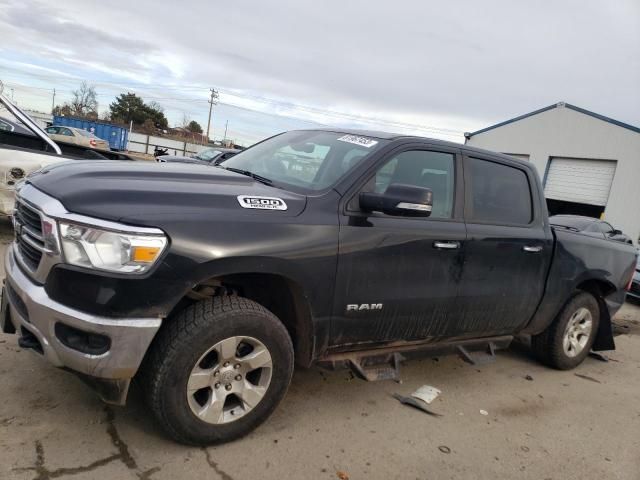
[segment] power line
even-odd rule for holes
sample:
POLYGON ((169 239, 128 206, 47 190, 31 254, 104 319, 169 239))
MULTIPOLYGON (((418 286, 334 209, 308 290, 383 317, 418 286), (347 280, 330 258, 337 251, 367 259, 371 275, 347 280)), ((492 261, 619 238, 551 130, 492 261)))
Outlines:
MULTIPOLYGON (((251 100, 290 110, 356 122, 424 132, 454 137, 460 137, 463 133, 462 131, 406 122, 373 118, 351 113, 343 112, 285 101, 248 93, 239 93, 230 89, 210 89, 211 95, 216 91, 216 99, 219 99, 219 91, 228 97, 233 97, 243 100, 251 100)), ((92 82, 96 87, 100 85, 110 89, 145 90, 160 88, 166 90, 178 89, 182 91, 189 89, 202 90, 201 86, 195 84, 180 86, 150 84, 132 87, 114 82, 100 81, 92 82)), ((145 99, 150 100, 173 101, 196 103, 203 103, 205 99, 182 97, 152 96, 144 95, 145 99)), ((293 118, 285 115, 269 113, 247 107, 243 107, 229 102, 219 102, 220 104, 249 111, 288 118, 293 118)), ((63 76, 55 76, 51 74, 34 74, 25 72, 26 75, 60 81, 61 77, 67 82, 76 82, 80 79, 71 79, 63 76)), ((23 86, 29 88, 48 91, 53 90, 40 87, 23 86)), ((114 95, 102 94, 96 96, 112 98, 114 95)), ((213 105, 210 97, 207 101, 210 105, 210 114, 213 105)), ((316 121, 302 120, 309 123, 322 124, 316 121)), ((298 118, 294 119, 303 120, 298 118)))

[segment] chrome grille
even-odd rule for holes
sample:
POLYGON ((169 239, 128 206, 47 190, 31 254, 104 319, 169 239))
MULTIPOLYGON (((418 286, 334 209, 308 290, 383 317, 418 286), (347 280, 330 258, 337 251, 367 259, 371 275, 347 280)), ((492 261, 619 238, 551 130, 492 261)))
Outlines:
POLYGON ((39 212, 18 199, 16 203, 16 209, 14 213, 14 227, 18 248, 26 267, 33 271, 36 271, 41 261, 45 249, 42 231, 42 226, 41 217, 39 212))
POLYGON ((24 226, 30 229, 35 233, 41 237, 42 235, 42 229, 41 218, 39 212, 21 201, 17 201, 16 204, 16 209, 15 216, 18 221, 24 226))

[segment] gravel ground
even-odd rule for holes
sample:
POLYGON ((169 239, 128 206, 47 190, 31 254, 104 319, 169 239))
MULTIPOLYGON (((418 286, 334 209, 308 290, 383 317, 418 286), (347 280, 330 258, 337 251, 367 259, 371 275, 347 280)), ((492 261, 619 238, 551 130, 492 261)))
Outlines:
MULTIPOLYGON (((315 368, 297 371, 287 397, 269 421, 245 439, 226 445, 204 449, 184 447, 167 440, 153 423, 135 387, 126 407, 106 407, 74 375, 52 368, 32 353, 19 350, 16 337, 0 334, 0 453, 0 479, 153 479, 200 478, 230 480, 253 479, 464 479, 640 479, 640 307, 627 304, 616 317, 617 351, 607 353, 608 363, 590 357, 576 371, 558 372, 538 365, 523 345, 498 354, 498 362, 480 367, 469 366, 455 356, 409 362, 402 370, 403 382, 368 383, 355 379, 348 371, 326 372, 315 368), (390 394, 408 394, 426 383, 443 391, 432 407, 443 417, 433 417, 400 404, 390 394)), ((12 236, 7 223, 0 224, 1 258, 12 236)))

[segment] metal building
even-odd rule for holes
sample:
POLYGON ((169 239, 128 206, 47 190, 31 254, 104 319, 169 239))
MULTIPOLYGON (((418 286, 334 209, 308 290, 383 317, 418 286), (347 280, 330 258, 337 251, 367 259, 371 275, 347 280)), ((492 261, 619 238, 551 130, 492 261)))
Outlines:
POLYGON ((532 162, 541 176, 550 214, 568 213, 604 218, 617 228, 621 229, 637 243, 640 236, 640 128, 630 125, 566 103, 561 102, 465 135, 466 144, 508 154, 532 162))

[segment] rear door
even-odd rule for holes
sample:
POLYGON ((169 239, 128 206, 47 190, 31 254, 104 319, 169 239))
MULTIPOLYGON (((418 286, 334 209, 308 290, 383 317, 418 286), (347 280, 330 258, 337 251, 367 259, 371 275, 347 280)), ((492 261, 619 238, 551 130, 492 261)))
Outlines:
POLYGON ((460 332, 473 337, 512 333, 527 322, 533 315, 543 295, 547 273, 552 255, 553 242, 543 202, 539 180, 534 170, 518 163, 488 156, 470 155, 464 157, 466 198, 465 217, 467 236, 465 258, 456 306, 460 309, 460 332))
POLYGON ((419 144, 411 144, 396 149, 384 157, 346 194, 340 217, 339 252, 334 312, 331 330, 333 345, 346 345, 358 343, 384 343, 394 341, 411 341, 448 336, 457 321, 456 298, 463 257, 466 234, 462 216, 463 198, 462 164, 459 150, 451 147, 435 147, 419 144), (383 193, 392 182, 432 188, 433 194, 433 214, 427 218, 392 216, 377 212, 367 213, 361 211, 358 204, 359 193, 366 190, 383 193))

